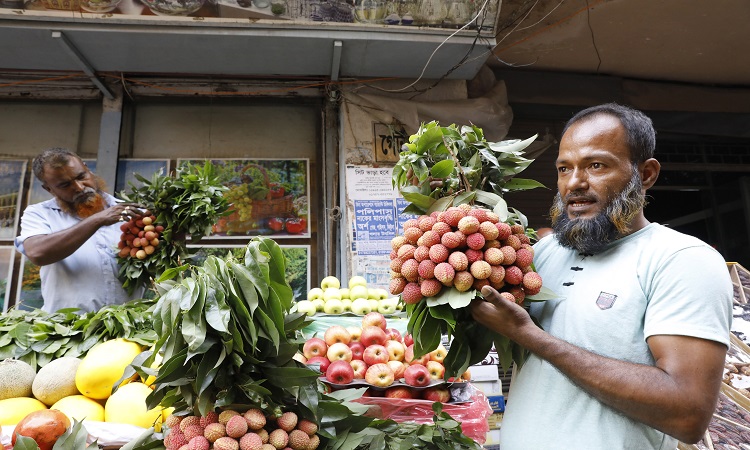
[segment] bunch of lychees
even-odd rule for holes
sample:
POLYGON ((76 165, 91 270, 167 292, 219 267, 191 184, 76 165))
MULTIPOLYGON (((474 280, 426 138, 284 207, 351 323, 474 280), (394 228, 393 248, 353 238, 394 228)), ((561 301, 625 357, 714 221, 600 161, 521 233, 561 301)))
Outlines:
POLYGON ((168 428, 164 441, 166 450, 274 450, 289 448, 296 450, 317 450, 320 441, 317 424, 305 419, 299 419, 295 412, 287 411, 277 418, 269 418, 259 409, 250 409, 242 413, 232 410, 225 410, 220 413, 210 412, 203 416, 169 416, 165 423, 168 428))
POLYGON ((522 304, 526 295, 534 295, 540 292, 542 285, 541 276, 532 269, 534 251, 522 225, 503 223, 495 212, 464 204, 404 222, 403 234, 392 239, 390 292, 394 295, 400 294, 405 304, 416 304, 424 298, 438 296, 445 287, 465 292, 471 289, 481 290, 483 286, 489 285, 498 290, 503 298, 522 304))

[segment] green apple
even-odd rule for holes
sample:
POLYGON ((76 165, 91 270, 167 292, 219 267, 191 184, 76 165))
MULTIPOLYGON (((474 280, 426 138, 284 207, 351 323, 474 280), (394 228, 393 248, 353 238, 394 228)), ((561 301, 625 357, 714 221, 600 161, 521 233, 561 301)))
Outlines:
POLYGON ((343 311, 343 305, 341 300, 333 298, 326 301, 324 307, 323 311, 328 314, 341 314, 343 311))
POLYGON ((380 303, 379 300, 375 299, 368 299, 368 302, 370 306, 370 310, 373 311, 377 311, 378 308, 380 303))
POLYGON ((379 304, 377 311, 384 315, 388 314, 392 314, 396 312, 396 304, 389 299, 381 299, 383 300, 378 300, 379 304))
POLYGON ((354 300, 353 299, 351 307, 353 313, 360 315, 364 315, 372 311, 370 304, 368 299, 364 298, 358 298, 354 300))
POLYGON ((316 312, 316 306, 312 302, 308 300, 301 300, 296 303, 296 308, 298 312, 307 314, 309 316, 313 316, 316 312))
POLYGON ((353 301, 348 298, 344 298, 341 300, 344 312, 351 312, 352 302, 353 301))
POLYGON ((334 299, 341 300, 341 296, 340 291, 338 288, 329 287, 324 290, 323 299, 327 302, 330 300, 334 299))
POLYGON ((334 276, 327 276, 320 282, 320 287, 324 290, 328 288, 334 288, 339 289, 341 286, 339 279, 334 276))
POLYGON ((368 293, 367 297, 370 299, 379 299, 377 291, 377 289, 373 288, 368 288, 368 293))
POLYGON ((368 289, 366 286, 358 285, 349 288, 349 299, 355 300, 361 298, 368 299, 368 289))
POLYGON ((367 283, 365 278, 362 276, 354 276, 350 278, 348 283, 348 287, 351 288, 355 286, 365 286, 366 288, 367 283))
POLYGON ((350 299, 350 293, 349 288, 340 288, 340 292, 342 300, 343 299, 350 299))
POLYGON ((375 289, 376 293, 376 297, 378 300, 382 300, 388 298, 389 296, 389 292, 385 289, 381 288, 377 288, 375 289))
POLYGON ((317 312, 322 312, 325 305, 325 300, 321 298, 316 298, 318 299, 311 300, 311 302, 315 307, 317 312))
POLYGON ((324 293, 323 289, 319 288, 320 287, 316 287, 309 290, 307 298, 309 300, 314 300, 319 298, 323 298, 323 293, 324 293))

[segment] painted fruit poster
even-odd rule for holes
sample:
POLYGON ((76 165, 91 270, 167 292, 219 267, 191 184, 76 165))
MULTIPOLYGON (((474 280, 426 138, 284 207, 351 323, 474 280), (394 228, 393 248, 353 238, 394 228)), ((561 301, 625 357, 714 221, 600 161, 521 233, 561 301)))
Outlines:
MULTIPOLYGON (((224 193, 230 204, 230 214, 214 225, 210 238, 231 238, 260 235, 271 236, 275 238, 305 238, 310 236, 310 227, 308 210, 309 202, 309 159, 282 160, 278 159, 212 159, 218 178, 229 189, 224 193)), ((204 160, 178 160, 178 165, 188 162, 200 165, 204 160)))
POLYGON ((19 218, 20 200, 20 195, 23 185, 27 162, 26 160, 0 160, 0 239, 7 240, 12 240, 16 234, 17 223, 19 218))

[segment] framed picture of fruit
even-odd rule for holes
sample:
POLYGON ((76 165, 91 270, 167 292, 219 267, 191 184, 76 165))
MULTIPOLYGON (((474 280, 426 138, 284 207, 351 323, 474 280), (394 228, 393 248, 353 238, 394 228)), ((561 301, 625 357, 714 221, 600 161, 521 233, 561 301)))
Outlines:
POLYGON ((9 305, 11 280, 16 251, 14 246, 8 245, 10 246, 0 246, 0 296, 3 300, 3 312, 7 311, 9 305))
POLYGON ((40 267, 32 263, 25 256, 21 256, 21 269, 19 273, 19 279, 15 303, 17 308, 26 310, 30 310, 36 308, 41 308, 43 305, 43 300, 41 288, 41 281, 39 272, 40 267))
MULTIPOLYGON (((275 238, 305 238, 310 236, 310 222, 308 213, 309 183, 309 159, 212 159, 216 174, 229 189, 225 194, 230 204, 230 214, 214 225, 212 232, 206 239, 235 238, 245 236, 266 235, 275 238)), ((177 159, 178 166, 184 162, 199 163, 204 160, 195 160, 177 159)))
MULTIPOLYGON (((286 279, 289 283, 293 291, 294 299, 302 299, 306 297, 307 293, 310 289, 311 270, 310 261, 310 255, 311 247, 308 245, 280 245, 281 250, 286 260, 286 279)), ((194 254, 191 264, 200 266, 208 255, 224 256, 231 251, 238 258, 243 258, 246 246, 244 245, 188 245, 188 249, 194 254)))
POLYGON ((21 199, 20 194, 22 190, 26 171, 27 160, 0 160, 0 239, 5 240, 12 240, 15 236, 19 214, 21 199))

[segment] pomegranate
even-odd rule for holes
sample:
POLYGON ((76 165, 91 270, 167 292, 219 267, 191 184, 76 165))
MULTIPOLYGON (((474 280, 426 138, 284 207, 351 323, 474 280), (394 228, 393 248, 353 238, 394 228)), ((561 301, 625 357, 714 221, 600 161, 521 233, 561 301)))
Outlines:
POLYGON ((20 435, 34 439, 41 450, 51 450, 58 438, 71 426, 70 420, 63 412, 56 410, 41 410, 32 412, 27 415, 16 425, 12 438, 12 444, 15 446, 17 435, 20 435))

